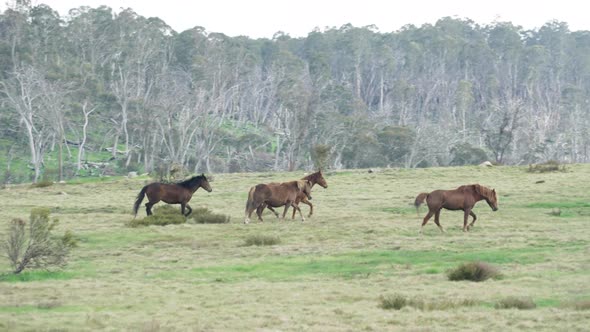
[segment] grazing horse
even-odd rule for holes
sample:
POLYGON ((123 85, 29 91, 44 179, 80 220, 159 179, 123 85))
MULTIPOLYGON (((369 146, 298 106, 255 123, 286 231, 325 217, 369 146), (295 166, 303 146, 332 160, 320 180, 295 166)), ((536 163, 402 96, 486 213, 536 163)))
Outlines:
POLYGON ((256 210, 259 221, 263 221, 260 207, 266 206, 271 207, 276 207, 285 206, 283 214, 283 220, 289 206, 291 206, 299 212, 303 221, 305 220, 296 202, 297 197, 299 193, 303 193, 311 200, 311 183, 307 180, 298 180, 282 183, 258 184, 250 189, 246 206, 244 223, 246 224, 250 222, 250 218, 253 211, 256 210))
POLYGON ((191 207, 187 204, 196 190, 200 187, 209 192, 213 190, 204 174, 203 174, 175 184, 154 183, 144 186, 138 195, 134 205, 134 213, 136 217, 140 205, 145 195, 147 195, 149 201, 145 204, 147 216, 152 215, 151 207, 160 201, 163 201, 169 204, 181 204, 181 213, 187 217, 192 211, 191 207), (185 214, 185 208, 189 211, 185 214))
MULTIPOLYGON (((325 179, 321 170, 306 176, 300 180, 308 180, 311 184, 311 189, 316 184, 317 184, 327 189, 328 185, 325 179)), ((302 203, 307 204, 310 208, 310 212, 308 216, 311 217, 313 213, 313 207, 312 203, 308 200, 307 196, 301 191, 296 198, 296 204, 302 203)), ((262 205, 263 206, 259 207, 260 211, 257 210, 257 214, 261 214, 265 207, 266 207, 274 213, 278 219, 279 215, 273 208, 274 207, 262 205)), ((296 211, 297 210, 293 209, 292 218, 293 220, 295 217, 296 211)))
POLYGON ((426 200, 429 210, 427 214, 424 218, 421 227, 420 234, 424 226, 433 215, 435 216, 435 223, 443 233, 444 230, 439 221, 440 212, 442 208, 449 210, 464 210, 464 220, 463 231, 466 232, 473 226, 477 218, 472 209, 477 202, 481 200, 485 200, 494 212, 498 210, 498 199, 495 189, 490 189, 484 186, 476 184, 464 185, 452 190, 436 190, 429 193, 420 193, 416 198, 414 204, 418 212, 419 206, 426 200), (473 216, 473 221, 467 225, 469 215, 473 216))

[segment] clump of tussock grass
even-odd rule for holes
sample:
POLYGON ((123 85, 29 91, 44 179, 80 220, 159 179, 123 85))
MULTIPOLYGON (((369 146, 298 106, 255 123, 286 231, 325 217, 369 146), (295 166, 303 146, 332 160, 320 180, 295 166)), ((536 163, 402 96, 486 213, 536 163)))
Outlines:
POLYGON ((399 294, 394 294, 396 295, 381 296, 379 306, 384 309, 390 309, 399 310, 406 306, 412 307, 423 311, 442 310, 448 310, 463 307, 472 307, 480 302, 470 299, 446 299, 435 301, 430 301, 419 298, 408 298, 399 294))
POLYGON ((390 309, 399 310, 404 307, 408 304, 408 300, 405 296, 397 294, 392 295, 382 296, 380 298, 380 304, 379 306, 383 309, 390 309))
POLYGON ((36 188, 42 188, 51 186, 55 183, 54 182, 50 180, 45 179, 43 180, 42 180, 32 184, 31 187, 36 188))
POLYGON ((134 219, 128 222, 127 226, 131 227, 148 226, 152 225, 163 226, 173 224, 179 224, 186 223, 186 218, 182 215, 178 209, 173 207, 169 205, 163 205, 153 210, 153 214, 144 218, 140 219, 134 219))
POLYGON ((585 299, 587 300, 580 300, 572 302, 567 304, 567 306, 572 308, 576 310, 590 310, 590 299, 585 299))
POLYGON ((216 214, 206 208, 194 208, 190 216, 192 216, 191 223, 202 224, 222 224, 230 222, 230 217, 226 215, 220 214, 216 214))
POLYGON ((53 301, 42 302, 37 305, 37 308, 47 310, 55 308, 62 306, 62 304, 60 301, 52 300, 53 301))
POLYGON ((470 262, 468 263, 464 263, 453 269, 447 271, 447 276, 449 280, 454 281, 459 281, 466 280, 470 281, 479 282, 484 281, 491 278, 496 278, 500 276, 500 274, 497 268, 487 263, 483 262, 470 262))
POLYGON ((250 246, 254 245, 259 246, 266 246, 275 245, 281 243, 280 237, 276 236, 267 235, 259 234, 254 234, 256 235, 251 235, 246 238, 245 241, 245 246, 250 246))
POLYGON ((547 161, 547 162, 539 164, 530 165, 526 172, 533 173, 539 173, 556 172, 560 171, 565 173, 566 169, 565 164, 561 165, 558 161, 552 160, 547 161))
POLYGON ((509 309, 514 308, 522 310, 528 309, 532 309, 536 308, 536 305, 531 298, 525 297, 521 297, 511 296, 500 300, 493 306, 497 309, 509 309))

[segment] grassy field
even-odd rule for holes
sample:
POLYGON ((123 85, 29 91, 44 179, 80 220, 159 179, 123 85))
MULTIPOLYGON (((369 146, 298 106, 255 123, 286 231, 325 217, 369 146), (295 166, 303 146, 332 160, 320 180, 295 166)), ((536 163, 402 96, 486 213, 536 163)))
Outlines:
MULTIPOLYGON (((79 247, 73 250, 68 267, 58 272, 30 271, 16 277, 10 274, 6 258, 0 263, 0 330, 70 331, 119 330, 154 331, 350 331, 511 330, 587 330, 590 318, 590 165, 570 165, 566 172, 527 174, 526 167, 395 169, 369 173, 365 170, 350 170, 326 173, 328 190, 318 186, 313 189, 314 216, 305 222, 278 220, 268 212, 263 223, 242 224, 248 188, 258 183, 302 178, 304 172, 280 173, 216 174, 212 182, 213 192, 197 191, 190 204, 231 216, 230 224, 191 224, 130 228, 124 224, 132 219, 131 210, 136 195, 149 178, 117 178, 95 183, 56 184, 42 189, 24 185, 0 189, 0 240, 5 238, 11 218, 27 218, 32 207, 51 207, 53 216, 59 218, 58 233, 71 230, 79 240, 79 247), (493 213, 484 201, 474 207, 479 219, 471 233, 462 233, 462 212, 442 211, 441 222, 448 233, 441 234, 431 219, 421 236, 417 231, 427 208, 422 207, 419 217, 411 204, 418 193, 478 182, 499 191, 499 211, 493 213), (484 261, 498 267, 503 277, 483 282, 448 281, 446 271, 468 261, 484 261), (497 303, 510 296, 531 299, 537 307, 529 310, 495 309, 497 303), (401 310, 383 309, 382 298, 401 296, 425 306, 405 306, 401 310), (249 236, 269 236, 281 239, 273 246, 245 246, 249 236), (558 208, 561 215, 551 215, 558 208)), ((146 216, 143 207, 138 217, 146 216)))

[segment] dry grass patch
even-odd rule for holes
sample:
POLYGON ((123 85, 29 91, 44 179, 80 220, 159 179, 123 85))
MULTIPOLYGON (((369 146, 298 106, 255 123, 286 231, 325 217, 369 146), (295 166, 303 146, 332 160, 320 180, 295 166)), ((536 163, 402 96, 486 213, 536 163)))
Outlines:
POLYGON ((480 302, 470 299, 446 299, 434 301, 427 300, 420 298, 408 298, 405 296, 398 294, 393 295, 381 296, 379 300, 380 302, 379 307, 386 309, 390 309, 399 310, 406 306, 412 307, 423 311, 442 310, 450 310, 462 307, 471 307, 476 305, 480 302))
POLYGON ((576 310, 590 310, 590 300, 586 299, 588 300, 580 300, 569 303, 565 306, 570 307, 576 310))
POLYGON ((497 309, 510 309, 514 308, 522 310, 528 309, 532 309, 536 308, 536 305, 532 299, 527 297, 521 297, 511 296, 500 300, 493 306, 497 309))
POLYGON ((192 217, 191 222, 198 224, 224 224, 230 222, 230 217, 226 215, 222 214, 216 214, 206 208, 194 208, 191 217, 192 217))
POLYGON ((266 235, 260 234, 254 234, 256 235, 251 235, 246 238, 245 241, 245 246, 250 246, 254 245, 259 246, 270 246, 275 245, 281 243, 281 239, 277 236, 266 235))
POLYGON ((459 281, 466 280, 470 281, 479 282, 484 281, 490 278, 496 278, 500 275, 497 268, 487 263, 483 262, 470 262, 462 264, 456 268, 448 271, 447 274, 448 279, 452 281, 459 281))

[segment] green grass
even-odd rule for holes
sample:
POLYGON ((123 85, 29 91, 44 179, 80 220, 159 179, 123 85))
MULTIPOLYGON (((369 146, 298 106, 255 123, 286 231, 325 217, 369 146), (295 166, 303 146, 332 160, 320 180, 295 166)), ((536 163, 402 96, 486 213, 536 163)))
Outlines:
POLYGON ((527 208, 542 208, 546 209, 557 208, 566 208, 570 209, 575 208, 590 208, 590 202, 584 202, 580 201, 574 202, 569 201, 565 201, 563 202, 541 202, 529 204, 526 205, 527 208))
POLYGON ((391 266, 398 265, 408 266, 417 269, 417 273, 434 274, 454 266, 458 262, 465 262, 477 259, 492 263, 505 264, 511 263, 528 264, 542 262, 546 256, 550 253, 550 249, 529 249, 523 248, 512 252, 496 251, 482 251, 467 253, 424 251, 406 251, 402 250, 394 251, 354 252, 332 256, 295 256, 284 258, 270 258, 254 264, 220 265, 214 265, 181 272, 163 274, 159 277, 166 278, 171 276, 213 281, 212 277, 221 277, 225 280, 238 281, 248 279, 259 279, 272 281, 287 280, 293 280, 310 277, 335 278, 346 278, 357 275, 378 273, 384 275, 391 275, 394 271, 391 266))
MULTIPOLYGON (((281 220, 266 212, 264 222, 242 223, 248 190, 255 184, 301 178, 305 172, 215 174, 211 193, 198 190, 190 201, 191 207, 230 217, 230 223, 208 224, 188 223, 163 227, 126 228, 134 200, 149 178, 104 177, 41 188, 19 185, 0 189, 0 241, 5 240, 7 220, 27 218, 32 207, 48 207, 59 221, 55 234, 71 231, 79 242, 64 269, 57 272, 27 271, 20 277, 12 277, 7 259, 0 259, 0 330, 212 330, 223 331, 248 330, 315 331, 338 330, 413 330, 417 321, 424 330, 553 330, 566 327, 569 331, 587 329, 588 268, 590 183, 579 179, 590 178, 590 165, 568 165, 568 172, 538 174, 525 172, 526 167, 399 169, 382 169, 370 174, 365 170, 326 171, 329 188, 313 187, 314 216, 302 223, 298 218, 281 220), (471 232, 462 232, 462 212, 444 211, 440 219, 447 232, 441 234, 431 219, 420 236, 418 232, 426 211, 423 206, 418 215, 411 204, 418 193, 439 189, 450 189, 466 183, 478 183, 498 189, 501 208, 495 213, 482 201, 474 207, 478 220, 471 232), (448 281, 446 271, 463 263, 482 260, 497 267, 504 277, 480 283, 448 281), (529 310, 494 310, 498 301, 512 296, 532 298, 537 308, 529 310), (410 304, 400 310, 383 310, 378 299, 389 294, 402 294, 410 304), (279 244, 245 246, 245 239, 263 234, 281 239, 279 244), (562 219, 548 214, 553 209, 560 208, 562 219)), ((137 218, 146 217, 143 206, 137 218)), ((301 205, 305 216, 310 207, 301 205)))
POLYGON ((18 274, 7 273, 0 275, 0 282, 29 282, 34 281, 57 280, 68 280, 74 278, 75 274, 71 272, 61 271, 53 271, 35 270, 33 271, 24 271, 18 274))

